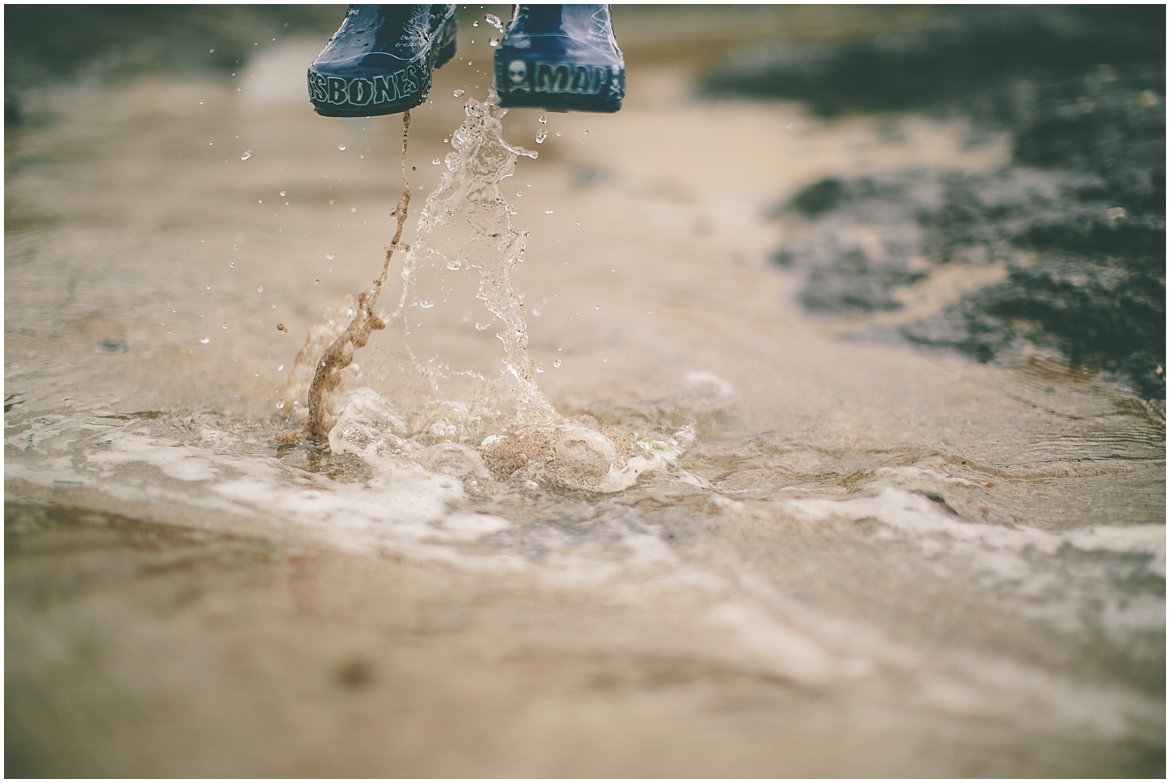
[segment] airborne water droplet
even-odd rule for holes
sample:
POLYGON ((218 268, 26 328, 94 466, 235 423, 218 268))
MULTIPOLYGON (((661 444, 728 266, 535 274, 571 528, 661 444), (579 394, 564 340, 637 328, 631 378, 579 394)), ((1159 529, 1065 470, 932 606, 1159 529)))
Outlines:
POLYGON ((489 40, 489 46, 492 48, 497 48, 500 44, 500 40, 497 36, 492 36, 489 40))
POLYGON ((436 157, 432 159, 432 165, 436 166, 440 165, 441 161, 438 157, 436 157))
POLYGON ((548 120, 547 115, 542 113, 538 117, 538 123, 542 124, 547 124, 548 120))
POLYGON ((205 345, 210 343, 210 338, 208 337, 202 337, 204 338, 200 338, 199 342, 205 345))
POLYGON ((456 259, 447 262, 446 267, 448 270, 455 271, 459 271, 462 267, 462 262, 456 259))
POLYGON ((332 253, 327 253, 324 258, 327 262, 331 262, 335 259, 335 255, 332 253))
POLYGON ((554 368, 560 368, 563 362, 559 359, 555 359, 552 364, 554 368))
POLYGON ((287 190, 281 190, 279 194, 282 198, 287 196, 288 193, 287 190))
POLYGON ((344 144, 340 144, 338 147, 339 152, 340 151, 345 151, 348 147, 344 144))
POLYGON ((241 161, 245 161, 251 158, 253 154, 253 150, 246 150, 241 156, 241 161))
POLYGON ((418 305, 423 309, 432 309, 435 305, 434 301, 424 298, 419 300, 418 305))
POLYGON ((455 89, 453 92, 453 97, 457 98, 461 98, 465 95, 465 91, 462 89, 455 89))
POLYGON ((547 131, 541 128, 538 132, 535 138, 537 144, 541 144, 545 141, 548 135, 547 131))

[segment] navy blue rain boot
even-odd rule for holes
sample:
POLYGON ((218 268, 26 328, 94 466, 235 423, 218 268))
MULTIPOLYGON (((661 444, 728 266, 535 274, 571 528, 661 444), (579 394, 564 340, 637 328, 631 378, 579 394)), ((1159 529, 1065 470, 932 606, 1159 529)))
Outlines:
POLYGON ((331 117, 364 117, 404 112, 422 103, 430 89, 432 71, 449 61, 455 53, 456 41, 455 5, 351 5, 343 23, 308 70, 309 97, 318 114, 331 117))
POLYGON ((625 73, 623 55, 615 43, 609 5, 517 5, 500 46, 495 51, 495 82, 501 108, 528 107, 557 111, 614 112, 620 110, 625 91, 625 73))

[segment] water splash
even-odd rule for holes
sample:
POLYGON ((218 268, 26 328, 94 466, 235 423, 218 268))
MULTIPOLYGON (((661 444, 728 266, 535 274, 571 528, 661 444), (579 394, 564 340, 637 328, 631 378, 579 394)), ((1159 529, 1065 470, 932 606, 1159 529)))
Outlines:
MULTIPOLYGON (((521 158, 537 159, 537 153, 506 142, 501 121, 505 113, 490 96, 487 101, 467 100, 463 124, 451 135, 444 173, 419 213, 414 242, 403 258, 398 304, 391 313, 375 313, 368 293, 348 302, 312 335, 290 375, 290 390, 305 382, 306 368, 327 344, 326 359, 318 360, 309 399, 310 430, 336 454, 349 453, 392 473, 430 463, 430 450, 441 450, 440 472, 451 474, 453 461, 459 463, 457 475, 599 492, 615 492, 631 486, 645 472, 671 463, 686 444, 671 437, 647 438, 560 415, 534 381, 540 370, 528 353, 528 330, 522 300, 511 280, 514 268, 524 260, 527 232, 511 224, 516 212, 500 191, 521 158), (431 346, 450 337, 450 326, 441 320, 454 310, 464 310, 463 328, 475 327, 462 339, 479 340, 493 328, 500 360, 491 368, 450 367, 431 346), (384 328, 390 345, 380 343, 379 363, 389 365, 390 375, 375 387, 343 391, 343 372, 373 332, 384 328), (458 294, 462 293, 481 311, 475 316, 458 294), (426 344, 426 361, 414 349, 426 344)), ((391 249, 401 244, 397 234, 391 249)))

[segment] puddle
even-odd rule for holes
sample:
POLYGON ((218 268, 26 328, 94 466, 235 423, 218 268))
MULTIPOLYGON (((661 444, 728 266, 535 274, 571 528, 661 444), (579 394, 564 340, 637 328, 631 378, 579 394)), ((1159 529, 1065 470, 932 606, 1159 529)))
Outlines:
POLYGON ((614 117, 503 112, 489 105, 488 24, 461 24, 460 55, 436 75, 431 99, 412 114, 407 161, 401 162, 401 118, 328 121, 313 115, 287 62, 310 61, 322 42, 292 38, 263 46, 231 77, 153 75, 64 87, 27 98, 6 142, 5 420, 7 681, 14 769, 30 774, 531 775, 1156 775, 1164 766, 1164 405, 1038 356, 995 367, 890 341, 858 340, 849 323, 804 314, 798 281, 777 268, 770 206, 844 168, 862 175, 928 159, 991 173, 1006 160, 1002 139, 972 146, 964 122, 911 116, 895 138, 873 117, 818 118, 795 104, 695 103, 688 70, 652 59, 653 18, 631 12, 622 47, 658 97, 642 94, 631 74, 629 104, 614 117), (381 321, 322 398, 327 446, 287 437, 306 425, 313 368, 379 274, 388 243, 398 244, 372 315, 381 321), (411 210, 393 242, 404 168, 411 210))

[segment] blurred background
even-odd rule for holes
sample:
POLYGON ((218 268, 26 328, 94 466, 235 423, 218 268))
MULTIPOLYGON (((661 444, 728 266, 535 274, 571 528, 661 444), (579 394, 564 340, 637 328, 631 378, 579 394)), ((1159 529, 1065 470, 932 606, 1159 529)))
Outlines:
MULTIPOLYGON (((888 144, 865 165, 811 166, 797 187, 787 173, 773 172, 774 186, 739 208, 773 219, 772 261, 800 281, 799 303, 813 313, 850 318, 862 333, 892 333, 919 344, 955 348, 981 361, 1038 354, 1114 378, 1147 399, 1165 396, 1160 368, 1164 351, 1164 14, 1160 6, 1009 8, 758 6, 618 6, 615 25, 629 62, 629 110, 619 118, 590 118, 593 132, 610 132, 627 154, 586 146, 573 174, 579 186, 607 177, 629 190, 642 171, 677 153, 688 168, 710 167, 709 186, 719 191, 718 167, 754 166, 764 178, 778 146, 814 125, 787 122, 766 140, 738 139, 733 128, 714 135, 698 124, 669 136, 647 119, 657 107, 687 105, 701 124, 719 114, 722 101, 788 102, 801 117, 840 125, 871 116, 888 144), (913 122, 922 116, 963 121, 964 145, 1001 146, 1000 159, 978 171, 955 160, 932 160, 927 147, 899 157, 897 139, 910 143, 913 122)), ((169 111, 167 99, 200 80, 232 87, 191 110, 191 122, 209 122, 214 112, 277 116, 276 106, 305 122, 292 128, 209 126, 204 162, 221 163, 256 147, 254 170, 275 159, 285 136, 339 139, 356 124, 304 116, 297 73, 344 15, 344 6, 125 7, 15 6, 6 10, 6 126, 15 138, 47 122, 86 119, 87 125, 109 121, 115 106, 70 105, 50 100, 50 92, 90 85, 155 85, 126 108, 148 122, 169 111)), ((450 99, 453 88, 482 96, 490 84, 490 27, 476 25, 488 12, 508 20, 508 6, 463 6, 460 60, 442 72, 413 143, 425 163, 459 116, 461 101, 450 99)), ((534 112, 515 112, 510 127, 531 138, 534 112)), ((36 163, 19 155, 8 163, 10 178, 36 163)), ((424 165, 415 179, 428 190, 438 172, 424 165)), ((387 131, 370 154, 391 153, 393 132, 387 131)), ((9 225, 21 226, 21 203, 9 201, 9 225)), ((250 170, 239 186, 259 187, 259 176, 250 170)), ((561 131, 584 131, 572 116, 561 131)), ((565 153, 549 143, 545 158, 565 153)))

